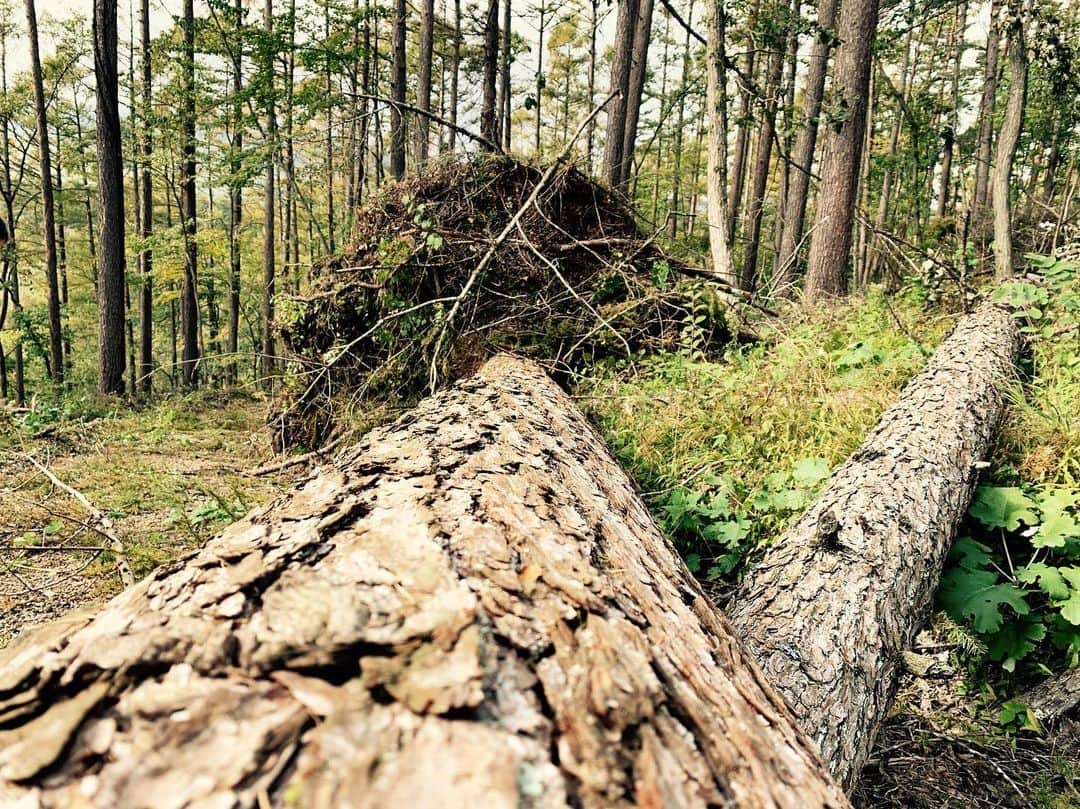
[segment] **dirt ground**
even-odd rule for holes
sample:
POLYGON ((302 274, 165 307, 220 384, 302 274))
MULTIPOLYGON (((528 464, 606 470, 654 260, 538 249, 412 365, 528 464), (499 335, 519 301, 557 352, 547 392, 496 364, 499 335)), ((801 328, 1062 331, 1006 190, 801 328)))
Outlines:
POLYGON ((136 579, 200 546, 210 535, 290 485, 289 475, 250 476, 243 474, 271 458, 265 424, 266 403, 249 397, 202 395, 164 400, 137 412, 127 410, 86 421, 61 421, 42 425, 38 419, 9 409, 0 418, 0 648, 27 629, 78 607, 91 605, 118 592, 122 585, 108 535, 76 499, 51 482, 27 457, 31 455, 61 481, 75 489, 108 518, 136 579))

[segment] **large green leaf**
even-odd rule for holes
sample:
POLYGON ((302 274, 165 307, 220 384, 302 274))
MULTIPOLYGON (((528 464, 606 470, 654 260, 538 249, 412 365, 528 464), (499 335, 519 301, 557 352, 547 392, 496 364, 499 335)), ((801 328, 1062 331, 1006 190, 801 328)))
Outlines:
POLYGON ((1037 504, 1017 487, 979 486, 969 510, 970 514, 989 528, 1003 528, 1010 531, 1017 530, 1022 522, 1028 525, 1038 524, 1037 504))
POLYGON ((992 571, 967 569, 958 567, 948 571, 942 578, 938 596, 942 605, 954 620, 961 621, 970 619, 975 630, 982 634, 997 632, 1005 621, 1001 609, 1007 605, 1018 615, 1026 615, 1030 610, 1025 598, 1025 591, 1009 583, 999 583, 997 574, 992 571))

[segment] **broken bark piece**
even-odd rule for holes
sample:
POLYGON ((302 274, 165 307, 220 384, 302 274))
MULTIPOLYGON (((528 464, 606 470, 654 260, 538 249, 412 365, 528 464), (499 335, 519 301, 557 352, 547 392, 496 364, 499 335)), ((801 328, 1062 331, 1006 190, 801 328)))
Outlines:
POLYGON ((1073 668, 1065 671, 1038 684, 1020 696, 1019 700, 1031 709, 1041 721, 1052 722, 1073 711, 1080 703, 1080 668, 1073 668))
POLYGON ((625 474, 570 400, 535 365, 497 357, 476 378, 426 400, 392 425, 375 431, 293 492, 232 526, 197 554, 160 570, 113 600, 90 622, 71 622, 50 634, 31 635, 0 659, 0 711, 6 735, 49 727, 33 765, 3 761, 0 795, 18 793, 27 806, 51 809, 203 809, 207 807, 508 807, 847 807, 816 750, 660 532, 625 474))
POLYGON ((835 777, 850 788, 869 754, 877 728, 894 696, 903 654, 926 617, 956 526, 968 506, 977 477, 974 465, 988 456, 1014 367, 1019 338, 1013 317, 1002 309, 987 305, 964 317, 859 448, 831 477, 821 495, 766 553, 734 593, 728 610, 733 624, 774 685, 786 696, 802 726, 818 743, 835 777))

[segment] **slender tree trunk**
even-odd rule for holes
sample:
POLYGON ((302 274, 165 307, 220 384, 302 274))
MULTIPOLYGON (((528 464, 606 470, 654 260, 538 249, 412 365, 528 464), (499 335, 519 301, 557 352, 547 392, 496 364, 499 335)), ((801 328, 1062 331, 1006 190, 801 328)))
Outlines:
POLYGON ((183 23, 184 32, 183 53, 183 97, 181 101, 181 124, 183 136, 183 172, 180 213, 185 245, 185 268, 181 292, 180 326, 182 347, 181 363, 183 384, 187 389, 198 386, 199 335, 198 274, 197 266, 196 175, 195 141, 196 133, 194 29, 194 17, 193 0, 184 0, 183 23))
MULTIPOLYGON (((40 56, 36 9, 34 0, 26 0, 26 10, 33 90, 38 139, 42 209, 43 232, 45 247, 45 268, 48 293, 49 349, 49 368, 52 379, 58 385, 62 384, 64 376, 61 321, 53 185, 48 122, 40 56)), ((103 390, 110 393, 112 388, 106 389, 102 381, 103 390)), ((115 20, 112 33, 115 41, 115 20)), ((116 46, 113 42, 114 64, 116 46)), ((112 8, 115 19, 115 0, 112 8)), ((122 195, 122 177, 119 186, 122 195)), ((121 333, 121 358, 123 353, 121 333)), ((122 263, 122 239, 121 235, 121 259, 122 263)), ((121 361, 121 380, 123 366, 121 361)))
POLYGON ((682 187, 682 162, 683 158, 685 117, 691 62, 691 32, 694 20, 694 0, 690 0, 686 14, 687 29, 685 33, 679 89, 679 95, 676 111, 676 127, 673 154, 671 206, 667 221, 669 238, 675 240, 678 234, 678 220, 682 187))
POLYGON ((544 37, 546 30, 548 7, 545 0, 540 0, 537 8, 539 19, 538 30, 537 69, 535 77, 535 113, 534 146, 536 157, 540 159, 542 148, 542 119, 543 97, 546 80, 544 72, 544 37))
MULTIPOLYGON (((338 102, 334 97, 331 68, 327 67, 325 74, 325 84, 327 99, 334 99, 327 105, 326 112, 327 119, 326 150, 327 194, 326 193, 327 219, 328 253, 336 253, 336 232, 334 187, 336 180, 336 173, 333 135, 334 129, 334 120, 333 111, 338 102)), ((324 28, 327 40, 331 37, 330 4, 328 0, 324 4, 324 28)))
MULTIPOLYGON (((266 104, 267 163, 264 181, 264 225, 263 284, 261 299, 262 343, 258 368, 260 378, 264 389, 271 389, 276 366, 273 325, 275 302, 276 264, 276 182, 277 126, 274 77, 275 65, 274 52, 266 53, 263 68, 267 87, 266 104)), ((264 28, 269 35, 274 31, 273 0, 265 0, 263 16, 264 28)))
POLYGON ((953 69, 950 79, 950 109, 948 113, 948 122, 943 131, 942 160, 936 215, 939 219, 947 216, 950 212, 952 199, 952 168, 955 139, 959 124, 958 120, 961 101, 960 94, 960 76, 965 47, 965 34, 967 23, 967 4, 966 0, 957 8, 955 27, 950 40, 951 48, 954 52, 953 69))
POLYGON ((395 8, 393 21, 391 94, 394 102, 390 109, 391 123, 391 176, 398 180, 403 178, 406 165, 406 138, 404 111, 396 105, 405 103, 406 93, 406 16, 407 10, 405 0, 395 0, 395 8))
MULTIPOLYGON (((0 296, 0 307, 5 307, 5 318, 0 318, 0 329, 6 317, 6 303, 9 298, 13 311, 21 313, 20 282, 18 268, 18 254, 14 248, 17 225, 17 217, 14 209, 15 191, 12 182, 12 163, 10 127, 10 118, 0 114, 0 142, 2 146, 4 186, 3 195, 9 238, 9 244, 2 248, 2 269, 5 282, 4 294, 0 296)), ((16 405, 25 406, 26 396, 23 349, 20 341, 16 341, 13 351, 16 405)), ((8 37, 6 29, 0 26, 0 88, 5 98, 9 92, 7 62, 8 37)))
POLYGON ((1028 63, 1025 30, 1027 15, 1022 11, 1018 19, 1010 26, 1007 46, 1010 71, 1010 83, 1007 105, 996 145, 992 173, 992 193, 994 232, 995 277, 1000 280, 1012 277, 1014 264, 1010 194, 1010 184, 1012 169, 1023 121, 1026 102, 1028 63))
POLYGON ((973 203, 975 226, 977 233, 983 232, 989 200, 988 193, 992 144, 993 140, 994 112, 998 78, 998 66, 1000 51, 1000 36, 998 26, 998 18, 1000 10, 999 0, 991 0, 991 22, 987 37, 984 64, 983 84, 979 110, 979 124, 976 157, 974 195, 973 203))
MULTIPOLYGON (((226 380, 230 386, 238 383, 240 311, 241 293, 241 253, 239 240, 243 214, 243 186, 240 179, 243 138, 242 65, 243 53, 240 47, 234 51, 232 62, 233 103, 231 112, 232 116, 233 137, 230 153, 229 222, 229 303, 227 352, 230 356, 226 366, 226 380)), ((242 31, 244 11, 242 0, 234 0, 233 10, 235 30, 239 40, 242 31)))
POLYGON ((611 63, 610 91, 618 93, 607 106, 607 119, 602 174, 603 180, 612 188, 620 186, 623 162, 622 151, 624 147, 634 41, 640 0, 618 0, 614 48, 611 63))
POLYGON ((746 240, 741 277, 741 285, 744 290, 753 291, 757 285, 758 263, 763 213, 772 155, 773 140, 775 136, 778 100, 786 53, 786 36, 778 34, 768 58, 763 116, 758 133, 755 150, 750 192, 747 202, 746 240))
MULTIPOLYGON (((141 186, 142 202, 141 237, 147 242, 153 235, 153 197, 152 174, 153 143, 150 121, 152 109, 152 77, 149 0, 141 0, 141 53, 142 97, 141 186)), ((139 319, 140 343, 138 370, 139 387, 145 395, 152 391, 153 357, 153 256, 150 246, 143 246, 140 258, 142 281, 139 296, 139 319)), ((232 249, 232 237, 229 245, 232 249)))
POLYGON ((481 135, 493 144, 499 141, 496 104, 496 89, 498 70, 499 40, 499 0, 488 0, 484 29, 483 72, 482 99, 480 117, 481 135))
POLYGON ((845 109, 845 119, 826 130, 822 162, 822 179, 818 193, 814 231, 811 241, 805 294, 809 300, 843 295, 846 291, 853 234, 852 228, 865 125, 866 101, 870 84, 871 48, 877 26, 878 0, 849 0, 841 6, 838 30, 840 41, 837 51, 834 80, 834 89, 837 100, 845 109))
POLYGON ((22 799, 36 788, 47 805, 95 808, 153 805, 185 785, 176 806, 449 807, 755 807, 775 809, 839 809, 850 806, 807 737, 658 529, 625 473, 570 399, 535 366, 503 357, 486 364, 478 378, 422 402, 406 420, 371 434, 335 468, 235 525, 184 564, 159 571, 110 603, 98 618, 75 617, 30 637, 0 660, 0 791, 22 799))
POLYGON ((710 248, 714 272, 733 286, 738 286, 739 278, 735 270, 727 236, 727 186, 725 173, 727 161, 726 137, 727 127, 726 115, 727 111, 725 49, 726 11, 723 6, 723 0, 715 0, 707 5, 707 42, 706 55, 708 134, 707 153, 707 217, 710 248))
MULTIPOLYGON (((751 128, 754 124, 752 114, 752 92, 750 87, 744 85, 741 92, 736 121, 738 125, 734 149, 733 162, 729 177, 727 240, 730 245, 735 245, 738 219, 742 204, 749 148, 751 128)), ((743 61, 743 72, 750 80, 754 80, 757 65, 755 44, 751 42, 743 61)), ((755 0, 747 21, 747 27, 751 32, 756 28, 761 8, 761 0, 755 0)))
POLYGON ((60 139, 60 127, 58 123, 54 127, 54 145, 57 157, 56 164, 55 192, 56 196, 56 225, 59 283, 59 292, 61 307, 62 352, 64 359, 64 370, 66 378, 70 376, 73 359, 70 328, 65 327, 64 313, 69 303, 69 289, 66 223, 64 203, 63 180, 60 139))
MULTIPOLYGON (((589 37, 589 46, 587 84, 587 98, 586 105, 589 110, 593 109, 596 103, 597 38, 599 22, 599 0, 590 0, 589 37)), ((593 117, 588 123, 586 131, 586 165, 590 176, 595 168, 594 164, 596 129, 596 117, 593 117)))
POLYGON ((452 49, 452 63, 450 81, 450 88, 449 115, 452 126, 448 135, 449 151, 454 153, 456 146, 456 140, 457 134, 455 128, 458 121, 459 95, 459 78, 461 62, 462 37, 461 18, 461 0, 454 0, 454 23, 452 49))
POLYGON ((771 680, 787 698, 804 730, 817 742, 838 781, 850 788, 871 751, 877 727, 887 714, 902 666, 901 655, 923 625, 957 525, 964 514, 977 479, 973 466, 991 453, 996 425, 1004 406, 1018 343, 1015 323, 1009 312, 987 305, 965 318, 883 417, 865 442, 833 476, 814 504, 774 543, 732 596, 728 611, 733 624, 771 680))
POLYGON ((777 258, 781 251, 781 241, 785 225, 784 221, 791 177, 791 162, 795 132, 794 127, 796 81, 799 71, 799 37, 802 24, 801 15, 801 0, 792 0, 790 8, 791 12, 792 30, 788 38, 788 49, 785 57, 786 71, 786 79, 783 83, 784 101, 782 105, 782 134, 778 148, 782 150, 781 161, 779 169, 779 182, 773 226, 773 277, 770 284, 771 289, 775 290, 775 272, 777 264, 777 258))
POLYGON ((503 9, 502 41, 501 52, 500 90, 501 98, 500 115, 502 123, 502 147, 509 152, 511 145, 512 102, 511 93, 511 65, 513 60, 512 47, 512 0, 504 0, 503 9))
POLYGON ((86 160, 85 147, 81 122, 81 112, 78 99, 80 87, 73 84, 73 104, 81 174, 85 191, 83 198, 85 217, 87 228, 89 257, 92 265, 92 279, 96 294, 97 282, 95 223, 93 218, 90 185, 90 178, 86 160))
POLYGON ((803 96, 802 125, 795 143, 788 191, 785 201, 780 249, 775 261, 773 288, 781 295, 788 295, 792 290, 803 235, 810 180, 817 143, 817 136, 829 56, 834 35, 836 0, 822 0, 818 5, 818 32, 810 53, 808 70, 803 96))
POLYGON ((640 4, 636 18, 632 47, 631 60, 625 115, 624 141, 621 153, 622 164, 619 174, 619 186, 625 189, 629 187, 633 176, 635 147, 647 69, 654 4, 654 0, 639 0, 640 4))
MULTIPOLYGON (((416 104, 420 109, 431 112, 433 50, 434 46, 434 0, 420 0, 420 32, 418 49, 419 65, 416 93, 416 104)), ((427 162, 430 138, 430 119, 420 114, 416 119, 415 131, 416 145, 415 150, 417 167, 427 162)))

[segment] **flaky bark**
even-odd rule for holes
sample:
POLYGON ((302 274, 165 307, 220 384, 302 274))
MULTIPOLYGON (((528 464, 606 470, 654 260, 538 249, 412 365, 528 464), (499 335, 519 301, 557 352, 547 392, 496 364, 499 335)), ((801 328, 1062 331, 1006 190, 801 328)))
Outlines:
POLYGON ((1022 695, 1019 699, 1032 710, 1043 721, 1055 720, 1073 711, 1080 703, 1080 667, 1065 671, 1040 683, 1022 695))
POLYGON ((901 655, 924 620, 956 526, 968 504, 976 478, 975 465, 989 453, 1017 346, 1016 326, 1009 313, 989 305, 964 318, 856 452, 833 476, 822 494, 766 554, 734 594, 729 612, 732 622, 769 677, 790 702, 804 729, 818 742, 837 780, 850 787, 870 752, 876 730, 894 695, 901 655))
POLYGON ((32 636, 0 661, 0 793, 26 787, 27 806, 179 809, 193 806, 410 807, 847 807, 810 742, 663 537, 621 469, 572 403, 533 365, 497 357, 475 379, 428 399, 396 423, 372 433, 331 469, 235 525, 190 559, 161 570, 115 599, 93 620, 76 617, 32 636))

